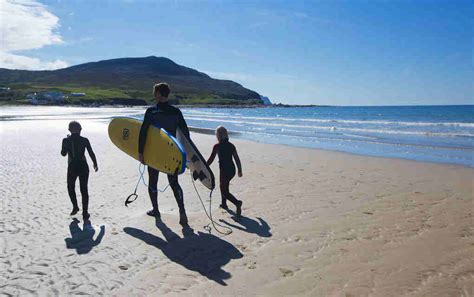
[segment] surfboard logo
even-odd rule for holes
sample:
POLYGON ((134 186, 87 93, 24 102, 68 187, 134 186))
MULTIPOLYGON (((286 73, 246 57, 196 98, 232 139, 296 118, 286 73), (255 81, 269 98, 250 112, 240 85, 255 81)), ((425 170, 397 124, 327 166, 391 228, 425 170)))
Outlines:
POLYGON ((122 139, 124 140, 128 140, 129 136, 129 129, 124 128, 122 132, 122 139))

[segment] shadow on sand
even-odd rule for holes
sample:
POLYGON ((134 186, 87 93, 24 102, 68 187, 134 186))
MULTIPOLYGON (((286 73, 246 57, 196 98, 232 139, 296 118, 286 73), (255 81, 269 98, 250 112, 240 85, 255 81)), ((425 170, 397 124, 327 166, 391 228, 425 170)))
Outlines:
POLYGON ((170 260, 190 270, 198 272, 202 275, 222 285, 227 285, 223 280, 231 278, 231 274, 223 270, 222 267, 232 260, 244 257, 232 244, 213 235, 200 232, 195 233, 190 227, 183 228, 183 239, 164 224, 161 220, 157 219, 156 225, 163 235, 165 240, 157 236, 135 228, 129 227, 123 229, 128 234, 143 241, 148 244, 160 249, 170 260))
POLYGON ((101 226, 99 234, 95 240, 93 238, 96 231, 94 229, 91 224, 89 220, 85 221, 82 230, 79 226, 79 221, 75 217, 69 226, 71 238, 65 238, 66 246, 69 249, 76 249, 77 254, 86 254, 90 252, 94 246, 99 245, 105 233, 105 226, 101 226))
POLYGON ((273 235, 270 231, 270 227, 266 221, 259 217, 256 218, 257 220, 252 219, 248 217, 242 216, 237 216, 236 213, 231 210, 227 211, 234 216, 231 218, 240 225, 233 224, 221 219, 219 221, 233 228, 250 233, 256 234, 262 237, 270 237, 273 235))

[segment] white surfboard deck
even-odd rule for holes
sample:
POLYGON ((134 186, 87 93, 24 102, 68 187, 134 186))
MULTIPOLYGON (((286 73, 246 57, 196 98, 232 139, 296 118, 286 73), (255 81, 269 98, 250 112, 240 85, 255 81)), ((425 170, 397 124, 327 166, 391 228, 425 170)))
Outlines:
POLYGON ((215 186, 215 179, 212 171, 203 157, 195 145, 190 138, 186 137, 184 133, 178 128, 176 132, 176 138, 186 152, 187 166, 192 173, 194 180, 198 180, 206 187, 211 190, 213 190, 215 186))

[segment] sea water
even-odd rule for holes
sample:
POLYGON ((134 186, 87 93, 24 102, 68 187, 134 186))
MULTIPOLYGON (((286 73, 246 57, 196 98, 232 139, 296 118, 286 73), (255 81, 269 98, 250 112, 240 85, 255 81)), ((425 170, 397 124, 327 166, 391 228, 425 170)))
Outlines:
MULTIPOLYGON (((374 156, 401 158, 424 161, 458 164, 473 167, 474 143, 474 104, 463 106, 401 106, 379 107, 282 107, 260 108, 182 108, 183 114, 189 126, 214 130, 219 124, 238 134, 231 136, 262 142, 331 150, 374 156)), ((0 121, 29 120, 74 120, 89 119, 104 122, 104 128, 111 118, 117 116, 128 116, 142 119, 146 107, 126 108, 97 108, 25 106, 21 107, 0 107, 0 121)))
POLYGON ((239 132, 238 137, 262 142, 332 150, 374 156, 401 158, 424 161, 460 164, 473 167, 474 141, 474 104, 465 106, 401 106, 379 107, 287 107, 263 108, 182 108, 183 114, 189 126, 213 129, 219 125, 224 125, 229 131, 239 132))

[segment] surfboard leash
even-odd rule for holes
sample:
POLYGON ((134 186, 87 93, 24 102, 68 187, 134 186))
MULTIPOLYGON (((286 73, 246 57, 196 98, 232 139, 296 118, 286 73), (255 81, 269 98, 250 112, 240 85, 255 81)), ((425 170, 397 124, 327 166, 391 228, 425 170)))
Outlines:
POLYGON ((212 229, 211 224, 214 229, 217 232, 226 236, 231 234, 233 232, 232 228, 220 224, 214 221, 213 217, 212 216, 212 195, 213 191, 212 189, 209 195, 210 202, 209 203, 209 213, 208 213, 200 195, 195 184, 192 174, 191 173, 191 178, 193 185, 193 186, 207 216, 210 221, 210 223, 209 223, 203 227, 204 229, 210 233, 212 229), (227 232, 220 231, 216 226, 216 225, 224 229, 227 229, 227 232))
MULTIPOLYGON (((139 163, 139 175, 140 175, 134 191, 134 192, 127 197, 125 202, 125 206, 128 207, 128 203, 129 204, 133 202, 138 198, 138 194, 136 194, 136 192, 141 181, 148 189, 148 186, 145 181, 144 177, 145 167, 146 166, 141 163, 139 163)), ((170 185, 169 184, 162 190, 158 189, 158 187, 154 190, 153 188, 152 190, 154 193, 158 192, 162 193, 165 192, 170 185)))

